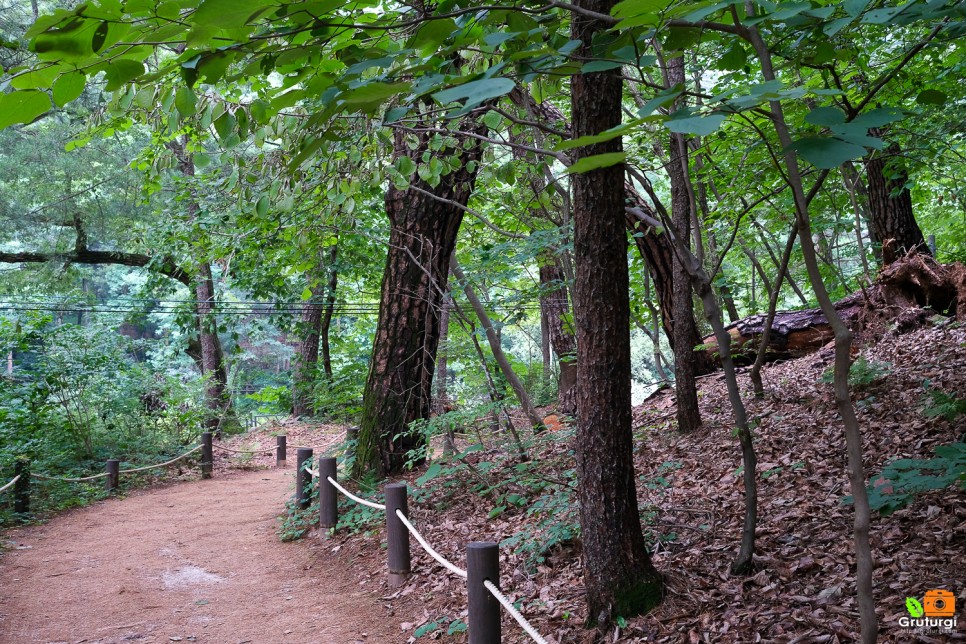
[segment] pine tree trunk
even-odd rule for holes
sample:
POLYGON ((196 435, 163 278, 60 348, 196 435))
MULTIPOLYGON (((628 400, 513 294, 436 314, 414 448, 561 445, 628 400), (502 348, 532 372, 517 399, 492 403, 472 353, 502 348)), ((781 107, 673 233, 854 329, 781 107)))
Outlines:
POLYGON ((302 336, 296 349, 295 366, 293 377, 292 402, 292 417, 308 417, 314 414, 312 390, 314 375, 318 360, 320 332, 324 307, 322 303, 315 301, 313 296, 313 300, 306 301, 298 326, 302 336))
MULTIPOLYGON (((899 158, 900 148, 894 143, 882 152, 876 152, 866 159, 867 184, 872 238, 881 244, 882 261, 885 266, 912 250, 931 256, 931 251, 925 242, 913 212, 911 194, 907 186, 909 177, 899 158)), ((871 136, 881 136, 881 131, 874 129, 869 131, 871 136)))
MULTIPOLYGON (((701 419, 698 403, 695 375, 697 358, 694 348, 699 342, 694 324, 674 323, 673 330, 674 367, 678 431, 685 433, 694 431, 701 426, 701 419)), ((688 151, 687 143, 683 134, 671 133, 669 145, 669 159, 667 170, 671 186, 672 223, 676 237, 686 248, 690 250, 692 205, 687 177, 688 151)), ((673 263, 673 280, 672 311, 675 322, 695 319, 690 277, 681 260, 673 263)), ((667 61, 667 85, 672 86, 685 83, 684 57, 676 57, 667 61)))
MULTIPOLYGON (((632 454, 630 324, 623 164, 619 164, 572 176, 578 369, 576 454, 582 535, 583 574, 588 608, 588 621, 604 629, 619 616, 628 617, 648 610, 662 601, 663 580, 652 564, 643 536, 637 501, 632 454)), ((571 93, 574 137, 596 134, 621 124, 622 79, 618 70, 572 76, 571 93)), ((576 13, 572 16, 572 37, 584 43, 574 54, 579 58, 592 58, 589 45, 595 33, 605 28, 595 20, 576 13)), ((577 149, 575 156, 579 158, 621 151, 620 137, 607 142, 577 149)), ((609 16, 613 0, 578 0, 576 6, 609 16)))
MULTIPOLYGON (((381 287, 380 310, 371 363, 363 398, 363 410, 359 428, 353 476, 359 477, 372 469, 382 476, 402 472, 409 451, 425 447, 422 437, 408 433, 411 421, 429 418, 432 398, 432 382, 440 330, 440 307, 447 282, 450 261, 465 207, 471 194, 482 149, 479 139, 457 135, 459 149, 448 153, 460 153, 461 169, 443 177, 435 188, 416 178, 412 184, 420 190, 401 190, 391 185, 385 199, 386 213, 391 225, 388 253, 381 287), (472 173, 466 168, 470 161, 474 161, 472 173)), ((418 163, 428 147, 430 135, 422 134, 416 149, 410 150, 401 131, 396 131, 394 156, 411 155, 418 163)), ((479 123, 463 123, 462 131, 485 132, 479 123)), ((424 458, 417 456, 414 461, 419 464, 424 458)))

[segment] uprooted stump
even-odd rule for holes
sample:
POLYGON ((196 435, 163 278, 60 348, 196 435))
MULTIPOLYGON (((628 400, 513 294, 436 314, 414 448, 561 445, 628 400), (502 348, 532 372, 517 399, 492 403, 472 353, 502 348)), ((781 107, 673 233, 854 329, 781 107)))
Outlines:
MULTIPOLYGON (((884 322, 903 334, 924 325, 937 314, 966 321, 966 266, 960 263, 939 264, 932 257, 912 252, 882 269, 875 283, 835 303, 835 309, 854 333, 884 322)), ((795 358, 814 353, 832 341, 834 334, 821 309, 776 312, 772 327, 765 361, 795 358)), ((737 364, 747 364, 754 360, 767 317, 763 314, 756 314, 728 325, 726 329, 731 337, 733 354, 737 364)), ((705 350, 716 356, 717 343, 713 335, 703 339, 705 350)))

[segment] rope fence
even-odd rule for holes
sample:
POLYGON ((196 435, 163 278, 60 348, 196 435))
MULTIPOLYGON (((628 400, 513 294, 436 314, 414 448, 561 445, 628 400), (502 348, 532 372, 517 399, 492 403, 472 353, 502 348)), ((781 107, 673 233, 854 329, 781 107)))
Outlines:
POLYGON ((37 473, 31 472, 30 477, 40 480, 64 482, 69 482, 73 483, 91 481, 109 476, 109 472, 105 472, 90 476, 77 478, 59 477, 49 476, 37 473))
POLYGON ((235 454, 248 455, 272 453, 276 451, 277 448, 256 449, 247 449, 239 450, 230 448, 220 445, 213 445, 213 447, 221 451, 235 454))
POLYGON ((549 644, 499 589, 499 545, 492 542, 473 542, 467 545, 467 566, 465 570, 457 566, 438 553, 419 532, 408 518, 408 491, 405 483, 392 483, 385 486, 385 504, 362 498, 345 489, 337 480, 337 459, 333 457, 319 457, 317 470, 312 467, 313 449, 301 448, 298 452, 296 483, 296 504, 304 510, 310 506, 309 492, 313 479, 318 480, 319 502, 319 524, 322 529, 336 528, 338 521, 338 503, 337 492, 356 503, 379 510, 385 511, 387 552, 390 587, 400 587, 411 574, 410 535, 437 562, 454 575, 466 580, 468 600, 468 627, 470 644, 498 644, 502 641, 501 608, 505 610, 536 644, 549 644))
POLYGON ((0 487, 0 494, 15 485, 20 478, 20 475, 17 475, 9 482, 2 487, 0 487))

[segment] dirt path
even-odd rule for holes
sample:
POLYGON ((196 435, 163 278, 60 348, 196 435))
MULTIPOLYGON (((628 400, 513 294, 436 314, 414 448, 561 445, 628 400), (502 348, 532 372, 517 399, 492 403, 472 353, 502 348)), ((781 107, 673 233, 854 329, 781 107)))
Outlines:
POLYGON ((382 606, 355 583, 344 564, 326 550, 297 543, 281 543, 276 534, 277 518, 291 493, 293 472, 289 470, 265 470, 176 485, 105 502, 55 518, 49 524, 8 532, 9 549, 0 557, 0 643, 56 642, 89 643, 194 641, 217 644, 304 643, 339 644, 398 642, 398 626, 392 629, 382 606))

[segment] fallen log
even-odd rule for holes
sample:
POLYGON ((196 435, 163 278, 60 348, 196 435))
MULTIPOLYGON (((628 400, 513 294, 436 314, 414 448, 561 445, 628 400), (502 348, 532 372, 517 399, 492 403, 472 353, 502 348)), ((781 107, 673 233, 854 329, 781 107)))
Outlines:
MULTIPOLYGON (((960 321, 966 321, 966 266, 960 263, 939 264, 932 257, 913 252, 882 269, 875 283, 835 303, 836 310, 853 332, 867 331, 879 326, 903 333, 927 324, 934 315, 954 317, 960 321)), ((818 351, 832 340, 834 333, 819 308, 777 312, 772 325, 766 361, 797 358, 818 351)), ((732 342, 732 351, 737 364, 748 364, 754 360, 767 317, 763 314, 755 314, 726 326, 732 342)), ((704 338, 702 349, 717 358, 717 343, 713 335, 704 338)))

